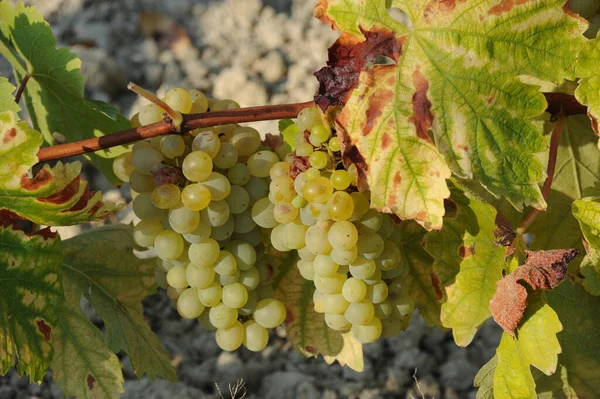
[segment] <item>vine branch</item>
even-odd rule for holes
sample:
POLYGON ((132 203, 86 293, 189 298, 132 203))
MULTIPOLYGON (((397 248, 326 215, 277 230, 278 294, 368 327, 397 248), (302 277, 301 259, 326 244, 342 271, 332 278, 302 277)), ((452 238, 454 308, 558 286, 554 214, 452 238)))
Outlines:
POLYGON ((28 82, 31 77, 32 76, 28 74, 26 75, 25 75, 18 88, 15 94, 15 101, 17 104, 19 103, 25 88, 28 82))

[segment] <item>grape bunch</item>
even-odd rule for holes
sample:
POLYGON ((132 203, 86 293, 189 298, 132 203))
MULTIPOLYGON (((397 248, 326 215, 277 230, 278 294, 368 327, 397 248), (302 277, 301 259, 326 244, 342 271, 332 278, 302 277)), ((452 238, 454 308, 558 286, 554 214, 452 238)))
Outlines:
MULTIPOLYGON (((176 303, 177 310, 183 318, 197 319, 205 328, 216 331, 216 342, 223 350, 232 351, 243 345, 254 352, 266 348, 269 336, 267 330, 281 325, 286 318, 285 306, 274 297, 272 263, 261 242, 261 229, 274 227, 274 216, 269 212, 268 183, 269 172, 280 160, 273 151, 259 150, 261 139, 259 132, 250 127, 228 125, 192 131, 185 135, 170 135, 136 143, 130 152, 115 159, 113 170, 118 177, 131 185, 134 212, 141 221, 134 227, 133 238, 138 245, 153 248, 158 258, 156 280, 176 303)), ((197 113, 238 108, 238 104, 230 100, 217 101, 209 100, 200 91, 175 88, 169 91, 163 101, 174 110, 181 113, 197 113)), ((155 104, 148 104, 131 120, 134 127, 162 121, 165 110, 155 104)))
POLYGON ((312 107, 303 110, 298 116, 295 152, 273 166, 270 172, 269 202, 275 223, 270 235, 272 247, 283 252, 297 250, 300 257, 297 266, 302 277, 315 283, 315 289, 313 300, 316 311, 323 313, 328 326, 335 331, 351 331, 357 340, 363 343, 373 342, 381 336, 393 336, 403 329, 414 308, 412 300, 405 295, 402 279, 408 271, 399 248, 391 239, 396 226, 390 217, 370 208, 369 192, 357 192, 357 172, 354 164, 346 171, 340 159, 340 143, 318 108, 312 107))

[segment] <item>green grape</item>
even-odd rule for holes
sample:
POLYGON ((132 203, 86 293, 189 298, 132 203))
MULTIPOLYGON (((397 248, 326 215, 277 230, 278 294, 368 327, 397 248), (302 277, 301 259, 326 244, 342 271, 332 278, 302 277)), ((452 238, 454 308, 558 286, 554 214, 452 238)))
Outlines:
POLYGON ((358 239, 357 245, 359 254, 364 258, 369 260, 378 258, 383 253, 385 246, 384 240, 379 234, 371 232, 367 232, 363 234, 359 234, 358 239))
POLYGON ((309 204, 308 203, 301 195, 296 195, 292 201, 292 206, 299 209, 304 207, 309 204))
POLYGON ((382 323, 380 319, 373 317, 369 322, 363 325, 358 325, 354 324, 352 327, 352 334, 360 343, 365 344, 374 342, 379 339, 382 334, 382 323))
POLYGON ((205 240, 211 236, 212 232, 212 227, 208 225, 203 222, 200 222, 194 231, 182 235, 185 240, 186 241, 191 244, 199 243, 205 240))
POLYGON ((224 225, 230 217, 230 211, 229 206, 225 200, 221 200, 219 201, 211 201, 207 207, 200 211, 201 220, 206 224, 212 227, 216 227, 224 225))
POLYGON ((211 130, 199 132, 195 137, 192 142, 192 151, 200 151, 206 153, 211 159, 216 157, 219 152, 221 146, 221 142, 218 136, 211 130))
POLYGON ((318 168, 312 167, 305 171, 307 181, 309 181, 321 176, 321 172, 318 168))
POLYGON ((192 106, 188 113, 202 113, 207 112, 208 108, 208 101, 206 97, 202 92, 198 90, 193 89, 189 91, 192 102, 192 106))
POLYGON ((173 300, 177 300, 182 292, 187 288, 183 288, 177 289, 173 287, 169 286, 168 287, 166 291, 167 292, 167 296, 173 300))
POLYGON ((204 241, 197 243, 191 244, 188 251, 188 255, 191 262, 199 266, 212 267, 219 257, 220 251, 219 244, 213 239, 209 238, 204 241))
POLYGON ((152 176, 144 175, 135 170, 130 174, 130 181, 131 189, 139 193, 149 192, 153 191, 156 186, 154 180, 152 176))
POLYGON ((244 187, 249 194, 253 202, 257 201, 262 198, 267 197, 269 192, 269 184, 263 179, 257 178, 252 176, 250 180, 244 187))
POLYGON ((215 336, 217 345, 222 349, 226 351, 233 351, 239 348, 242 344, 244 337, 244 327, 239 321, 235 321, 232 326, 222 329, 218 329, 215 336))
POLYGON ((198 226, 200 222, 200 213, 197 211, 193 211, 185 207, 180 207, 169 211, 169 223, 172 229, 176 232, 181 234, 190 233, 194 231, 198 226))
POLYGON ((133 238, 135 242, 139 245, 143 247, 149 247, 153 245, 156 237, 160 232, 164 231, 161 223, 157 221, 145 221, 143 220, 135 226, 133 230, 133 238))
POLYGON ((205 330, 210 331, 216 331, 217 329, 210 321, 209 311, 204 311, 199 317, 198 319, 199 323, 205 330))
POLYGON ((301 259, 309 261, 313 261, 316 257, 318 255, 313 254, 306 246, 296 251, 301 259))
POLYGON ((326 221, 331 219, 329 211, 327 204, 311 203, 308 207, 313 218, 315 218, 319 221, 326 221))
POLYGON ((237 264, 235 258, 232 254, 225 250, 220 251, 219 255, 214 265, 214 271, 220 275, 225 275, 230 276, 235 274, 238 269, 237 264))
POLYGON ((165 213, 165 211, 155 206, 152 201, 152 193, 148 192, 143 192, 136 196, 132 203, 132 208, 134 212, 137 217, 144 221, 150 222, 155 221, 160 221, 165 213))
POLYGON ((299 260, 297 263, 297 267, 302 277, 307 280, 312 281, 313 281, 315 277, 315 273, 312 261, 299 260))
POLYGON ((329 230, 331 226, 331 222, 319 222, 314 225, 308 228, 305 237, 305 243, 309 250, 315 254, 328 255, 332 251, 332 247, 329 242, 328 235, 329 230))
POLYGON ((168 230, 164 230, 157 235, 155 239, 154 244, 155 251, 158 257, 162 259, 169 259, 169 260, 178 258, 182 253, 184 248, 184 244, 183 239, 181 235, 173 231, 168 230))
POLYGON ((351 185, 352 179, 348 172, 345 170, 335 170, 330 177, 330 181, 335 190, 345 190, 351 185))
POLYGON ((252 176, 262 178, 269 177, 270 171, 273 165, 279 162, 279 157, 274 152, 262 150, 255 153, 250 156, 247 162, 248 167, 252 176))
POLYGON ((339 139, 336 135, 329 140, 328 147, 330 151, 334 152, 338 152, 342 149, 341 148, 339 139))
POLYGON ((295 152, 297 156, 302 157, 307 157, 311 155, 313 153, 314 149, 312 145, 304 142, 297 145, 295 152))
POLYGON ((326 167, 329 160, 329 158, 326 152, 322 151, 316 151, 312 153, 311 153, 309 157, 309 161, 311 166, 317 169, 322 169, 326 167))
POLYGON ((344 314, 347 320, 354 325, 364 325, 370 322, 374 316, 374 304, 366 300, 362 300, 364 301, 350 303, 347 309, 344 314))
POLYGON ((348 173, 351 175, 352 179, 352 183, 353 185, 357 185, 358 181, 358 170, 356 166, 356 164, 351 164, 347 169, 348 173))
POLYGON ((358 252, 356 246, 353 246, 350 250, 346 251, 335 248, 331 251, 330 255, 333 260, 341 266, 349 265, 356 260, 358 256, 358 252))
POLYGON ((210 323, 219 329, 228 327, 234 324, 237 320, 238 314, 236 309, 229 308, 221 302, 216 306, 212 307, 209 312, 210 323))
POLYGON ((209 286, 214 281, 215 277, 215 272, 212 267, 208 266, 199 266, 193 263, 189 263, 186 268, 186 279, 189 285, 194 288, 203 289, 209 286))
POLYGON ((253 231, 254 231, 257 226, 252 217, 251 210, 252 209, 248 209, 241 213, 234 216, 234 232, 238 234, 248 234, 253 231))
POLYGON ((251 268, 240 272, 240 277, 238 281, 245 286, 248 291, 254 290, 259 285, 260 279, 260 275, 256 266, 251 268))
POLYGON ((242 241, 234 240, 229 243, 225 248, 227 251, 233 255, 236 261, 237 266, 240 270, 245 271, 253 268, 256 262, 257 258, 256 252, 252 245, 242 241))
POLYGON ((343 221, 349 219, 352 215, 354 211, 354 202, 352 199, 351 195, 343 191, 337 191, 332 195, 328 201, 327 205, 329 214, 333 220, 338 221, 343 221))
POLYGON ((305 186, 308 181, 306 172, 302 172, 298 174, 294 180, 294 186, 296 193, 298 196, 302 196, 302 193, 305 186))
MULTIPOLYGON (((248 242, 251 246, 255 247, 260 245, 263 239, 261 231, 263 230, 254 224, 255 228, 245 233, 239 233, 235 232, 232 236, 232 240, 242 240, 248 242)), ((254 223, 250 215, 249 220, 254 223)), ((237 224, 237 218, 235 218, 236 222, 237 224)))
POLYGON ((319 110, 315 107, 309 107, 302 110, 298 115, 297 120, 297 124, 300 129, 301 134, 306 130, 311 130, 315 125, 322 124, 322 118, 319 110))
POLYGON ((226 177, 219 173, 215 172, 211 172, 208 177, 201 183, 208 188, 211 194, 211 199, 214 201, 218 201, 226 199, 229 195, 231 191, 231 185, 226 177))
POLYGON ((240 105, 236 102, 232 100, 229 100, 225 99, 227 100, 222 100, 218 101, 212 105, 211 106, 211 111, 222 111, 226 110, 239 109, 240 105))
POLYGON ((310 206, 306 206, 306 207, 300 209, 299 211, 300 217, 300 221, 305 225, 310 227, 316 225, 319 220, 313 216, 313 214, 312 210, 310 206))
POLYGON ((276 221, 283 224, 290 223, 294 221, 298 216, 299 212, 298 208, 295 207, 290 204, 280 203, 275 205, 273 211, 273 215, 276 221))
POLYGON ((361 219, 358 224, 358 225, 362 232, 377 232, 381 228, 383 221, 383 215, 374 209, 370 209, 361 219))
POLYGON ((349 267, 349 271, 352 276, 362 280, 370 278, 376 273, 377 267, 375 261, 367 259, 359 255, 354 261, 350 263, 349 267))
POLYGON ((367 285, 361 280, 354 277, 347 279, 344 284, 342 288, 342 292, 343 296, 347 301, 352 302, 360 302, 366 297, 367 293, 367 285))
POLYGON ((186 268, 179 266, 175 266, 170 269, 167 273, 167 282, 171 287, 179 289, 186 288, 188 287, 188 283, 186 277, 186 268))
POLYGON ((230 217, 223 225, 212 228, 211 237, 219 242, 220 244, 229 239, 233 234, 235 226, 234 218, 230 217))
POLYGON ((113 162, 113 172, 121 181, 125 182, 129 182, 130 177, 134 169, 133 160, 133 156, 131 152, 127 152, 116 157, 113 162))
POLYGON ((315 255, 313 262, 314 269, 316 274, 320 276, 331 276, 338 271, 339 265, 332 260, 330 256, 326 255, 315 255))
POLYGON ((239 214, 245 211, 248 207, 250 202, 250 198, 248 193, 242 186, 236 185, 232 185, 230 193, 226 200, 229 206, 230 212, 232 214, 239 214))
POLYGON ((328 294, 322 295, 321 300, 322 308, 326 314, 336 314, 343 315, 349 305, 349 303, 342 294, 339 293, 335 294, 328 294))
POLYGON ((263 284, 261 281, 261 285, 258 286, 256 290, 257 295, 258 299, 262 299, 273 298, 275 295, 275 291, 272 285, 270 284, 263 284))
POLYGON ((391 218, 386 215, 384 215, 382 219, 382 225, 377 233, 384 239, 388 239, 392 236, 395 231, 395 223, 391 218))
POLYGON ((356 251, 356 247, 358 238, 358 232, 356 228, 353 223, 346 221, 338 221, 333 224, 329 230, 328 234, 328 238, 330 243, 334 249, 345 251, 351 250, 353 247, 356 251))
POLYGON ((216 278, 220 285, 224 286, 228 285, 233 284, 239 281, 239 276, 240 278, 241 273, 238 268, 238 270, 236 270, 234 274, 230 275, 221 274, 217 274, 216 278))
POLYGON ((273 228, 270 235, 271 245, 277 250, 281 252, 287 252, 293 250, 286 246, 283 240, 283 237, 285 225, 280 224, 273 228))
POLYGON ((329 139, 331 131, 323 124, 318 124, 310 129, 309 141, 313 146, 317 147, 321 145, 329 139))
POLYGON ((359 220, 368 212, 370 208, 369 199, 364 193, 354 192, 350 194, 354 203, 354 211, 352 216, 348 219, 352 221, 359 220))
POLYGON ((193 182, 201 182, 208 178, 212 171, 213 164, 212 160, 208 154, 202 151, 193 151, 186 156, 182 164, 182 172, 187 179, 193 182))
POLYGON ((386 319, 391 316, 393 308, 391 303, 387 300, 375 305, 374 304, 375 312, 375 316, 379 319, 386 319))
POLYGON ((197 291, 195 288, 188 288, 182 292, 177 300, 177 309, 179 314, 184 318, 191 319, 199 317, 203 312, 205 308, 198 298, 197 291))
POLYGON ((149 176, 153 175, 151 171, 153 166, 161 163, 164 159, 162 154, 158 151, 153 148, 144 147, 137 150, 133 151, 132 160, 133 165, 136 171, 144 175, 149 176))
POLYGON ((392 312, 397 314, 400 317, 407 317, 411 316, 414 312, 415 308, 415 304, 414 299, 404 296, 403 296, 389 300, 393 307, 392 312))
POLYGON ((343 285, 347 279, 347 276, 337 273, 330 276, 323 276, 315 275, 314 280, 315 287, 323 294, 332 294, 341 293, 343 285))
POLYGON ((192 99, 190 94, 185 90, 181 88, 174 88, 169 90, 166 94, 165 99, 165 103, 171 107, 174 110, 181 113, 189 113, 192 107, 192 99))
POLYGON ((280 325, 284 322, 286 315, 286 310, 284 305, 278 300, 271 298, 267 298, 259 301, 254 312, 254 320, 260 325, 266 328, 274 328, 280 325))
POLYGON ((272 202, 277 203, 291 203, 291 202, 295 196, 294 182, 288 175, 277 177, 271 181, 269 188, 269 196, 272 202))
POLYGON ((156 258, 158 267, 162 270, 166 272, 168 272, 171 268, 175 267, 174 266, 171 261, 167 260, 159 259, 161 258, 156 258))
POLYGON ((238 185, 243 185, 247 184, 250 180, 251 175, 249 169, 245 164, 241 163, 237 163, 231 167, 227 172, 227 176, 231 184, 238 185))
POLYGON ((162 137, 160 141, 160 147, 161 151, 166 158, 172 159, 180 156, 184 154, 185 150, 185 143, 183 138, 179 135, 167 135, 169 136, 162 137))
POLYGON ((271 170, 270 171, 270 177, 272 180, 278 177, 283 176, 288 176, 291 164, 288 162, 282 161, 284 162, 278 162, 272 166, 271 170))
POLYGON ((139 121, 139 113, 135 113, 130 119, 130 124, 131 128, 137 128, 142 126, 140 122, 139 121))
POLYGON ((146 148, 153 148, 158 151, 159 150, 161 150, 159 148, 155 148, 152 144, 151 141, 146 140, 142 140, 137 142, 132 146, 131 152, 132 150, 132 153, 139 150, 139 149, 146 148))
POLYGON ((248 299, 248 292, 245 286, 237 282, 232 284, 224 286, 222 290, 222 302, 227 306, 234 309, 238 309, 244 306, 248 299))
POLYGON ((208 188, 201 183, 195 183, 189 185, 185 187, 181 193, 181 201, 185 207, 191 210, 195 211, 199 211, 207 207, 211 200, 211 194, 208 188))
POLYGON ((268 198, 261 198, 253 205, 251 210, 252 218, 257 225, 264 228, 273 228, 278 224, 273 215, 274 205, 268 198))
POLYGON ((154 104, 148 104, 142 108, 138 115, 139 123, 143 126, 159 122, 163 120, 163 114, 165 111, 160 107, 154 104))
POLYGON ((381 320, 382 326, 382 332, 381 337, 386 338, 391 338, 396 337, 399 333, 407 328, 407 324, 406 321, 392 316, 386 319, 381 320))
POLYGON ((333 193, 333 188, 330 182, 327 178, 320 176, 306 182, 302 190, 302 196, 309 202, 326 203, 329 199, 333 193))
POLYGON ((367 290, 366 299, 375 304, 381 303, 387 299, 388 295, 388 287, 383 280, 378 280, 375 284, 367 285, 367 290))
POLYGON ((378 267, 381 271, 391 270, 397 267, 402 261, 402 256, 400 251, 396 245, 392 242, 388 240, 385 240, 384 245, 384 249, 380 256, 375 260, 378 267))
POLYGON ((352 326, 350 322, 346 319, 344 315, 333 314, 329 314, 325 313, 325 321, 328 327, 335 331, 339 331, 344 332, 350 330, 352 326))
POLYGON ((390 270, 381 271, 381 278, 384 280, 391 280, 403 275, 404 272, 408 272, 408 268, 394 267, 396 268, 394 268, 390 270))
POLYGON ((251 127, 241 127, 236 129, 231 140, 232 145, 234 146, 237 151, 239 155, 244 157, 249 156, 253 154, 257 151, 261 144, 261 140, 260 133, 255 129, 251 127))
POLYGON ((253 320, 247 320, 243 325, 245 331, 244 335, 243 344, 246 348, 254 352, 259 352, 265 349, 268 343, 269 335, 267 329, 263 327, 253 320))
POLYGON ((173 184, 164 184, 155 188, 152 193, 152 202, 157 208, 164 209, 172 209, 177 208, 181 206, 181 193, 179 187, 173 184))
POLYGON ((249 316, 253 314, 255 309, 258 302, 258 296, 256 291, 249 291, 248 294, 248 299, 245 305, 242 307, 238 309, 238 314, 242 316, 249 316))
POLYGON ((175 259, 170 260, 171 263, 175 266, 183 266, 183 267, 187 266, 190 262, 188 255, 189 245, 188 243, 184 242, 184 248, 180 256, 175 259))
POLYGON ((219 151, 213 160, 214 165, 219 168, 224 169, 228 169, 237 163, 238 157, 238 153, 236 149, 232 143, 226 142, 222 142, 219 151))
POLYGON ((283 232, 283 241, 286 247, 293 249, 299 249, 305 246, 305 237, 308 227, 297 221, 291 223, 285 224, 283 232))

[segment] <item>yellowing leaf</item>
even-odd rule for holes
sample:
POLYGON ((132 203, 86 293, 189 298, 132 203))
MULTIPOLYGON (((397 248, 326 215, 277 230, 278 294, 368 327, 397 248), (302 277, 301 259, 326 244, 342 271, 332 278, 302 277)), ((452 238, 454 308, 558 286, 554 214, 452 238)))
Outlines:
POLYGON ((0 374, 5 375, 18 359, 17 368, 19 374, 28 374, 32 381, 40 382, 49 367, 53 352, 54 333, 58 320, 58 307, 63 300, 63 294, 60 276, 62 255, 60 241, 56 234, 47 229, 42 230, 33 235, 27 235, 19 230, 14 230, 10 227, 3 227, 0 223, 0 374))
POLYGON ((0 77, 0 113, 7 111, 20 112, 20 107, 15 101, 15 97, 11 94, 15 91, 15 87, 4 77, 0 77))
POLYGON ((529 365, 523 358, 519 350, 518 341, 506 333, 503 333, 500 343, 497 349, 496 355, 499 360, 494 372, 494 384, 493 393, 495 399, 536 399, 535 384, 529 365))
POLYGON ((493 390, 493 379, 496 367, 498 362, 497 355, 493 357, 484 365, 482 367, 479 371, 475 377, 474 382, 474 386, 479 388, 476 395, 476 399, 494 399, 493 390))
POLYGON ((596 296, 600 295, 600 197, 589 197, 573 202, 573 214, 578 220, 587 244, 587 254, 582 263, 580 268, 581 274, 585 277, 583 281, 583 285, 588 292, 596 296))
POLYGON ((600 39, 596 38, 587 42, 581 51, 577 59, 577 68, 578 76, 582 78, 579 82, 579 86, 575 92, 575 96, 580 103, 588 106, 588 114, 592 122, 596 134, 600 134, 599 126, 600 116, 600 74, 598 70, 598 65, 600 61, 600 39))

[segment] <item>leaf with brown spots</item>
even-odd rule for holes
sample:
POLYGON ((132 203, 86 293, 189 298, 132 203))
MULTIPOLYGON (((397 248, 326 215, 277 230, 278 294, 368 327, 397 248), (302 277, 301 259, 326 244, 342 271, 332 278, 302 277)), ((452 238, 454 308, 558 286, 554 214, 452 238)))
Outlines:
POLYGON ((40 382, 50 365, 52 357, 55 352, 54 345, 58 320, 58 306, 63 300, 63 292, 60 275, 62 256, 60 240, 56 234, 50 234, 46 231, 29 235, 11 226, 4 227, 0 226, 0 375, 6 374, 18 358, 17 367, 19 375, 26 374, 35 382, 40 382))
POLYGON ((527 307, 528 290, 550 290, 557 286, 566 276, 568 263, 574 259, 580 252, 575 249, 567 249, 531 252, 527 250, 527 258, 524 264, 498 282, 496 292, 488 304, 495 321, 510 335, 514 335, 514 331, 520 322, 527 307))
POLYGON ((546 205, 539 186, 545 177, 543 165, 535 155, 547 150, 540 121, 532 119, 543 113, 548 104, 538 88, 521 82, 518 77, 524 75, 555 82, 576 77, 574 62, 584 43, 585 24, 563 8, 564 0, 486 0, 475 2, 460 0, 320 0, 315 9, 314 15, 341 32, 340 40, 332 48, 328 65, 327 82, 343 82, 341 94, 323 84, 316 100, 333 97, 344 106, 337 120, 338 133, 347 141, 346 149, 355 150, 353 157, 365 160, 363 171, 373 196, 372 203, 376 209, 394 213, 404 219, 415 219, 428 229, 440 229, 444 210, 442 201, 450 195, 446 183, 451 170, 457 177, 475 179, 496 197, 505 196, 518 211, 527 206, 545 210, 546 205), (365 54, 356 51, 355 56, 364 58, 350 62, 335 55, 349 53, 361 43, 368 49, 373 32, 385 32, 401 45, 400 53, 390 58, 389 46, 374 47, 365 54), (410 29, 389 17, 387 6, 401 8, 410 20, 410 29), (373 64, 377 51, 394 64, 373 64), (356 85, 355 70, 359 64, 362 68, 356 85), (346 68, 353 66, 351 74, 346 68))

